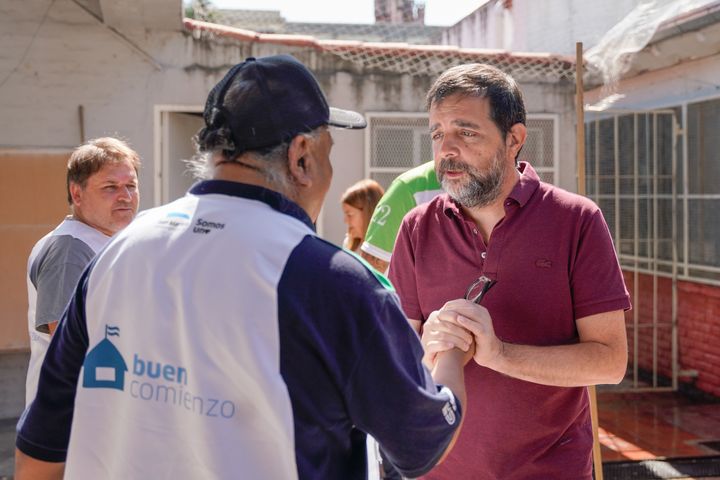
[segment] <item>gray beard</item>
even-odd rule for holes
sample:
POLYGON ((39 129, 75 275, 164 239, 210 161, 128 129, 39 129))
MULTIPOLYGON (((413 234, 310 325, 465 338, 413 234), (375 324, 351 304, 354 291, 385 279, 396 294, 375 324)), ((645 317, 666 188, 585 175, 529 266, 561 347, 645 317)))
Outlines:
POLYGON ((448 159, 441 160, 438 173, 438 177, 443 188, 449 195, 453 199, 465 208, 476 208, 488 206, 498 199, 501 193, 506 171, 502 162, 503 154, 498 151, 489 169, 483 172, 462 162, 448 159), (444 173, 448 170, 465 171, 470 178, 464 183, 446 180, 444 173))

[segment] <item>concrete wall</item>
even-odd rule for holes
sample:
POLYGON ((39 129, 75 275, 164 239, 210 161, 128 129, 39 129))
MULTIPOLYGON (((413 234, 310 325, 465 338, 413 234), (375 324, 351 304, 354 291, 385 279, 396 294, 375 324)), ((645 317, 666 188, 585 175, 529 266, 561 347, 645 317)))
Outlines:
POLYGON ((441 38, 441 43, 447 45, 457 45, 464 48, 506 49, 510 46, 506 44, 506 37, 503 30, 507 27, 505 23, 505 10, 499 2, 489 2, 443 32, 441 38))
POLYGON ((471 48, 487 48, 526 52, 550 52, 560 54, 575 55, 575 42, 582 41, 586 49, 596 44, 608 30, 621 20, 638 4, 641 0, 614 0, 610 2, 603 2, 592 0, 513 0, 511 9, 503 9, 501 1, 492 1, 466 17, 443 33, 442 43, 471 48))

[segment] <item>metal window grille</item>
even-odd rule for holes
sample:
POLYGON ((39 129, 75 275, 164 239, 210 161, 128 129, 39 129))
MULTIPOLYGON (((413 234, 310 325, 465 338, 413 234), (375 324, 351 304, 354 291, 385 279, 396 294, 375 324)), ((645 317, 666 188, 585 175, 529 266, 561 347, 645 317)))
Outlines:
POLYGON ((720 150, 720 139, 716 132, 720 119, 720 100, 712 100, 687 105, 687 128, 682 132, 679 127, 680 109, 648 112, 608 112, 587 121, 586 149, 587 193, 602 209, 612 233, 622 266, 670 276, 675 267, 680 279, 720 284, 720 222, 716 221, 720 200, 720 164, 716 160, 716 152, 720 150))
POLYGON ((679 227, 682 223, 682 217, 679 213, 678 164, 678 145, 679 129, 674 110, 662 111, 589 114, 586 130, 586 191, 602 210, 611 232, 633 301, 634 308, 628 320, 628 338, 630 346, 631 389, 677 389, 677 293, 676 280, 681 272, 679 227))
POLYGON ((519 161, 525 161, 531 164, 538 174, 540 179, 548 183, 555 184, 558 178, 559 165, 558 158, 558 136, 559 138, 557 116, 549 114, 529 114, 526 121, 527 133, 527 138, 518 158, 519 161))
MULTIPOLYGON (((431 141, 428 129, 428 115, 424 113, 367 113, 368 127, 366 131, 366 176, 377 181, 385 188, 400 174, 414 167, 433 159, 431 141)), ((530 114, 527 121, 528 137, 518 159, 531 163, 543 181, 554 184, 558 174, 558 145, 557 116, 548 114, 530 114)))
POLYGON ((683 196, 684 203, 683 210, 688 220, 684 226, 685 244, 684 254, 687 259, 688 274, 696 278, 711 279, 720 285, 720 224, 717 213, 720 209, 720 165, 717 154, 720 149, 720 139, 717 132, 720 121, 720 98, 687 105, 687 165, 685 183, 687 195, 683 196))

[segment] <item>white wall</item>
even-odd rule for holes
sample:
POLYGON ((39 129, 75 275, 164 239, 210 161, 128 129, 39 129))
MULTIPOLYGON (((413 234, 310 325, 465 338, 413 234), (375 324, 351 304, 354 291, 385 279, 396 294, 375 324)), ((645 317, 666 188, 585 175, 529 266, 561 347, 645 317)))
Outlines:
MULTIPOLYGON (((720 97, 720 55, 715 55, 698 60, 682 62, 674 66, 650 72, 621 81, 617 86, 616 93, 626 96, 613 105, 611 109, 654 109, 679 106, 684 103, 720 97)), ((585 103, 592 104, 598 102, 605 94, 600 87, 585 93, 585 103)))
POLYGON ((636 6, 641 0, 614 0, 610 2, 594 0, 513 0, 511 10, 502 9, 501 2, 490 2, 463 19, 443 34, 442 43, 456 45, 468 48, 483 48, 498 49, 521 52, 549 52, 559 54, 574 55, 576 42, 582 41, 586 49, 598 42, 602 36, 636 6))
POLYGON ((514 29, 513 50, 520 51, 543 51, 561 54, 574 55, 576 42, 582 41, 586 50, 596 44, 608 30, 623 19, 641 0, 616 0, 608 1, 586 0, 514 0, 513 5, 513 17, 517 21, 514 29))
POLYGON ((195 153, 194 145, 191 140, 204 124, 202 117, 198 115, 185 112, 167 112, 163 115, 162 152, 162 170, 168 173, 162 177, 163 182, 162 189, 164 195, 161 201, 167 203, 183 196, 196 180, 190 170, 186 161, 192 158, 195 153))
POLYGON ((560 187, 569 191, 577 191, 575 130, 574 84, 563 83, 549 84, 521 84, 520 88, 522 89, 527 112, 532 113, 549 113, 558 115, 559 142, 558 147, 559 155, 558 178, 555 184, 560 187))

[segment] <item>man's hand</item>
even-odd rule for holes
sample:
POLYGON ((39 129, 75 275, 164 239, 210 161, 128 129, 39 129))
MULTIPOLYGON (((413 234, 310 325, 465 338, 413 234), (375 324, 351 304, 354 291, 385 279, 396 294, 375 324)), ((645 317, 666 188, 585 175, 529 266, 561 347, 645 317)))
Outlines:
POLYGON ((427 320, 423 325, 421 341, 425 354, 422 361, 430 368, 435 364, 438 353, 456 348, 464 352, 469 352, 473 343, 473 337, 470 332, 458 324, 455 319, 457 314, 447 309, 448 306, 454 302, 447 302, 441 310, 432 312, 427 320))
POLYGON ((502 355, 504 344, 495 334, 491 316, 486 308, 464 299, 459 299, 446 303, 440 313, 441 318, 446 322, 451 322, 463 327, 472 334, 475 344, 475 352, 473 357, 476 363, 482 366, 493 368, 493 366, 502 355))

